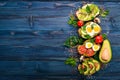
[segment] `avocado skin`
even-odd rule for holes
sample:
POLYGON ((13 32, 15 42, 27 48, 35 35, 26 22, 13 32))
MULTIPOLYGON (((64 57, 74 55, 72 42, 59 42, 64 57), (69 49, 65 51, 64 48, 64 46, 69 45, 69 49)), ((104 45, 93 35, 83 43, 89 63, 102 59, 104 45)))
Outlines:
POLYGON ((99 59, 101 62, 106 64, 106 63, 110 62, 110 61, 112 58, 112 52, 110 43, 108 39, 107 39, 103 41, 102 47, 99 54, 99 59), (109 59, 107 60, 103 60, 102 57, 103 54, 102 54, 104 50, 104 49, 108 49, 107 50, 109 53, 109 59))

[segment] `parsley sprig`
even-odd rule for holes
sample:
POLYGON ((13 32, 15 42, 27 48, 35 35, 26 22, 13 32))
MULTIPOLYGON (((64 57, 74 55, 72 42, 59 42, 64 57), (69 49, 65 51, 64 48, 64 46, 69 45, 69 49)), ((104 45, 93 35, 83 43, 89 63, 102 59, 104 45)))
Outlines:
POLYGON ((109 14, 109 10, 100 9, 100 16, 104 18, 109 14))
POLYGON ((71 13, 69 20, 68 19, 68 24, 74 26, 72 27, 77 27, 77 21, 78 21, 76 17, 72 14, 71 13))
POLYGON ((77 45, 77 44, 81 44, 79 45, 83 44, 84 40, 83 38, 79 38, 78 36, 70 36, 69 39, 68 37, 64 43, 65 46, 69 47, 73 47, 77 45))

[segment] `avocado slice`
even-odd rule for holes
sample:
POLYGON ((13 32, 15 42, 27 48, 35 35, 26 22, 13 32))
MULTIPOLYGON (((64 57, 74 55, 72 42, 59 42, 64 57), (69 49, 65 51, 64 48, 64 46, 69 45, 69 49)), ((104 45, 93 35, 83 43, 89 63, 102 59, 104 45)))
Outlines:
POLYGON ((84 65, 86 67, 86 71, 84 71, 84 75, 88 75, 90 70, 90 69, 88 65, 89 64, 83 63, 81 64, 84 65))
POLYGON ((99 71, 100 69, 100 64, 97 60, 93 59, 92 60, 92 61, 94 64, 96 71, 99 71))
POLYGON ((99 71, 100 69, 100 65, 99 61, 96 60, 92 58, 87 58, 83 61, 87 63, 90 62, 92 62, 94 64, 95 70, 95 71, 99 71))
POLYGON ((96 71, 96 69, 94 68, 96 68, 93 62, 89 61, 88 60, 88 64, 90 69, 89 74, 91 75, 95 73, 96 71))
POLYGON ((90 68, 89 68, 88 64, 87 64, 83 62, 83 63, 78 65, 78 70, 80 73, 81 74, 88 75, 89 73, 90 68))
POLYGON ((110 43, 108 39, 107 39, 103 41, 103 44, 99 54, 99 58, 102 63, 108 63, 112 58, 112 52, 110 43))
POLYGON ((78 65, 78 70, 80 74, 83 74, 84 73, 84 69, 83 69, 81 64, 78 65))

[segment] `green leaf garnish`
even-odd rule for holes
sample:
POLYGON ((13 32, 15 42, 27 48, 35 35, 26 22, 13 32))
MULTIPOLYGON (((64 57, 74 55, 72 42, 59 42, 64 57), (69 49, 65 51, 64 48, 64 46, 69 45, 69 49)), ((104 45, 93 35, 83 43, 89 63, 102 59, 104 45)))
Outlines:
POLYGON ((78 44, 82 45, 84 41, 84 39, 83 38, 79 38, 78 40, 78 44))
POLYGON ((109 14, 109 10, 101 10, 101 14, 100 15, 104 18, 109 14))
POLYGON ((82 26, 82 28, 85 32, 86 30, 86 26, 84 26, 86 25, 82 26))
POLYGON ((102 35, 103 39, 107 39, 107 35, 105 33, 103 34, 102 35))
POLYGON ((69 57, 71 58, 69 58, 65 61, 65 65, 66 64, 73 66, 73 67, 76 66, 77 62, 76 62, 75 58, 69 57))
POLYGON ((91 13, 90 7, 87 5, 86 10, 87 13, 91 13))
POLYGON ((76 17, 72 14, 71 13, 69 20, 68 19, 68 24, 73 26, 76 27, 77 27, 77 21, 76 17))
POLYGON ((85 35, 86 38, 89 39, 92 37, 89 35, 85 35))
POLYGON ((65 46, 70 47, 76 46, 78 44, 82 44, 84 40, 83 39, 76 36, 70 36, 64 43, 65 46))
POLYGON ((90 42, 93 43, 94 43, 94 38, 90 39, 90 42))

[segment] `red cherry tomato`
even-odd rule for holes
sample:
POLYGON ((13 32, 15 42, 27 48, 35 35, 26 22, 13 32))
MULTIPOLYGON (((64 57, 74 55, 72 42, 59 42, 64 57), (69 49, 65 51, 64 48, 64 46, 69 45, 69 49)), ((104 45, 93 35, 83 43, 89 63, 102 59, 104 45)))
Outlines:
POLYGON ((80 20, 80 21, 77 22, 78 27, 80 27, 84 25, 84 22, 80 20))
POLYGON ((78 48, 78 53, 81 54, 85 54, 87 50, 85 46, 83 45, 79 45, 78 48))
POLYGON ((93 56, 95 53, 93 50, 94 49, 88 49, 85 55, 89 57, 93 56))
POLYGON ((100 36, 96 36, 95 39, 95 43, 99 44, 103 42, 103 39, 102 35, 98 35, 100 36))

